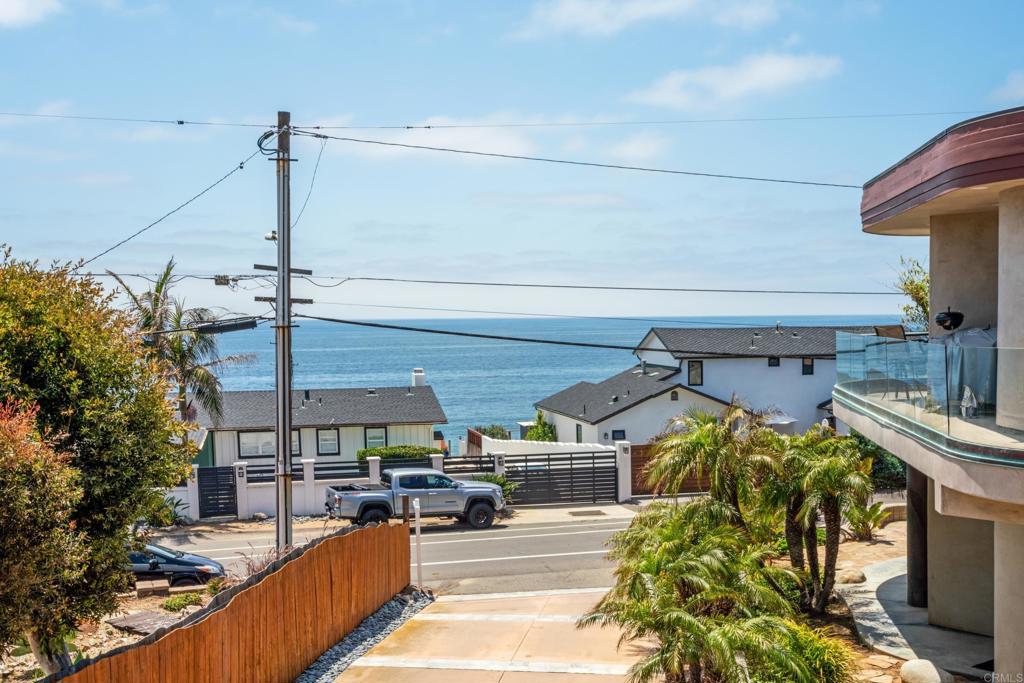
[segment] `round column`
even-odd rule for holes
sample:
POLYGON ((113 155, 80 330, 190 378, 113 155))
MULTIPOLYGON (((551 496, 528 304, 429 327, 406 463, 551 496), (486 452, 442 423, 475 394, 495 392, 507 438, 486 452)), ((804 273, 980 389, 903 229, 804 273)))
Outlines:
POLYGON ((998 324, 997 343, 998 347, 997 398, 996 423, 1001 426, 1024 430, 1024 330, 1024 215, 1024 186, 1002 191, 999 196, 998 281, 998 324))

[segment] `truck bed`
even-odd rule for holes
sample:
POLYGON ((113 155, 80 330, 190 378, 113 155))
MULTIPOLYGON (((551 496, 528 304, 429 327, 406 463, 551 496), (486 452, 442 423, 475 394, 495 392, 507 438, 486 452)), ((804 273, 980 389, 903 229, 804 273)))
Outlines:
POLYGON ((362 484, 358 483, 356 484, 352 484, 340 486, 329 486, 332 490, 344 492, 373 491, 390 491, 390 489, 380 484, 372 484, 368 483, 362 484))

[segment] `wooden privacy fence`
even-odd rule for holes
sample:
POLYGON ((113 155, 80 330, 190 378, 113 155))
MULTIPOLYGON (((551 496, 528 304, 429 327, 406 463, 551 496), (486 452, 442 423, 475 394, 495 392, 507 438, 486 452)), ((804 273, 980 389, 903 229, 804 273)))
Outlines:
POLYGON ((50 683, 229 683, 290 682, 362 621, 410 583, 410 549, 408 525, 400 524, 364 528, 350 527, 297 549, 239 586, 219 594, 207 608, 132 645, 110 652, 71 671, 45 679, 50 683))
MULTIPOLYGON (((647 495, 653 493, 653 487, 647 480, 647 466, 653 458, 653 445, 631 445, 631 469, 632 491, 633 495, 647 495)), ((684 481, 679 493, 691 493, 706 492, 709 487, 709 480, 705 477, 690 477, 684 481)))

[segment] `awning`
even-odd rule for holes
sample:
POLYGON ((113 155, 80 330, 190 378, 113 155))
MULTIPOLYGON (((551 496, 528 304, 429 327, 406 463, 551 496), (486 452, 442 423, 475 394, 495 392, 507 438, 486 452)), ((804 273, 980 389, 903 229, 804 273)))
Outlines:
POLYGON ((769 425, 785 425, 797 422, 797 419, 783 413, 780 413, 769 416, 764 422, 769 425))
POLYGON ((833 406, 832 399, 829 399, 817 405, 817 408, 830 413, 833 412, 833 406))

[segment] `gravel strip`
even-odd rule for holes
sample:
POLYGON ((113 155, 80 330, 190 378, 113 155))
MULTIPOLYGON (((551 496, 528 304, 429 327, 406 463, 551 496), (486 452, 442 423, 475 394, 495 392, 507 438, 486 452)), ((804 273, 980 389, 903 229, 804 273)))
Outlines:
POLYGON ((296 679, 296 683, 331 683, 357 659, 393 632, 407 620, 435 600, 431 594, 415 591, 407 595, 399 595, 389 601, 362 622, 349 634, 322 655, 304 672, 296 679))

